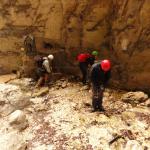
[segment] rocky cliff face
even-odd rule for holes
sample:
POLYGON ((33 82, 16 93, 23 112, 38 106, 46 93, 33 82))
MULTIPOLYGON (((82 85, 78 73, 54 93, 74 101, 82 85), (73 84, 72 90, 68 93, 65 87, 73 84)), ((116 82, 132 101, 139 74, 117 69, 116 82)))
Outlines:
POLYGON ((100 53, 100 58, 110 57, 113 63, 113 83, 116 85, 120 85, 125 88, 129 88, 133 89, 138 88, 145 89, 149 89, 150 85, 149 75, 150 77, 150 63, 149 59, 150 55, 149 49, 150 49, 150 7, 150 0, 73 0, 20 0, 0 0, 0 73, 4 73, 9 72, 13 69, 18 69, 21 62, 20 55, 20 49, 23 44, 23 37, 31 32, 36 38, 36 42, 37 50, 44 53, 54 52, 59 63, 63 64, 63 69, 67 72, 72 71, 70 72, 77 71, 72 69, 75 65, 75 57, 79 51, 90 50, 97 49, 100 53), (46 48, 52 45, 54 49, 48 50, 46 48), (58 56, 58 52, 61 52, 61 60, 58 56))

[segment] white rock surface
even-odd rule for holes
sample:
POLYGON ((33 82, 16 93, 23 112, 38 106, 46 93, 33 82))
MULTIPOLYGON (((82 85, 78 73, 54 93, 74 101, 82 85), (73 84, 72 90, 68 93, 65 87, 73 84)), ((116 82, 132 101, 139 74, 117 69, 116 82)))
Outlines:
POLYGON ((9 117, 9 124, 13 127, 19 130, 23 130, 24 129, 28 126, 28 122, 26 118, 26 116, 24 112, 20 110, 17 110, 13 112, 9 117))
MULTIPOLYGON (((1 94, 0 107, 1 107, 0 111, 4 112, 3 107, 6 111, 11 109, 8 107, 15 108, 15 110, 12 109, 13 113, 8 116, 0 117, 0 150, 24 150, 26 145, 23 139, 27 140, 27 150, 43 150, 64 149, 68 150, 75 149, 92 149, 97 150, 101 149, 116 150, 116 149, 121 150, 123 149, 130 150, 134 149, 141 150, 144 146, 150 149, 149 139, 150 135, 150 126, 149 128, 150 113, 149 109, 145 106, 142 107, 138 105, 134 107, 130 104, 126 103, 119 98, 123 95, 118 95, 117 91, 109 91, 109 93, 105 93, 103 103, 104 107, 106 111, 104 113, 98 112, 91 113, 91 105, 84 105, 87 104, 91 104, 91 93, 88 92, 88 90, 84 90, 80 91, 81 85, 72 82, 73 86, 68 87, 57 90, 54 88, 58 85, 53 84, 53 90, 50 89, 46 95, 38 97, 31 98, 31 104, 22 110, 17 109, 11 104, 14 99, 20 96, 22 92, 20 89, 27 87, 22 87, 5 84, 5 87, 2 86, 3 90, 0 90, 1 94), (113 140, 116 135, 120 135, 124 137, 122 138, 116 139, 110 146, 109 142, 113 140), (6 100, 4 96, 6 94, 7 98, 6 100), (12 101, 11 103, 9 102, 10 98, 12 101), (28 124, 30 126, 26 128, 28 124), (124 109, 124 105, 126 106, 124 109)), ((32 91, 29 91, 31 95, 32 91)))
POLYGON ((4 134, 0 134, 0 150, 25 150, 26 148, 26 143, 22 135, 16 132, 9 132, 11 133, 4 134))
POLYGON ((25 107, 30 104, 30 97, 22 92, 19 86, 8 84, 0 84, 0 112, 1 116, 6 116, 8 115, 15 110, 19 109, 23 109, 25 107))
POLYGON ((143 150, 143 148, 138 142, 134 140, 129 140, 131 141, 128 141, 126 145, 125 150, 143 150))

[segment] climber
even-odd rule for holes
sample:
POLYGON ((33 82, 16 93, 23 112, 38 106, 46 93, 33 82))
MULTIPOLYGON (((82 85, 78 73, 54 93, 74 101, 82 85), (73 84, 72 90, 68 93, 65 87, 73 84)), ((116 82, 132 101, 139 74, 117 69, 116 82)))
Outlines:
POLYGON ((34 60, 36 60, 37 68, 36 72, 37 72, 38 79, 37 83, 35 87, 38 87, 42 85, 42 84, 47 85, 48 83, 49 76, 51 75, 52 71, 52 61, 54 58, 54 56, 50 54, 51 55, 49 55, 46 57, 39 57, 34 60))
POLYGON ((97 58, 98 52, 97 51, 93 51, 92 54, 86 53, 82 53, 77 56, 77 61, 78 59, 80 69, 82 74, 82 83, 85 84, 87 83, 88 75, 88 67, 93 65, 96 58, 97 58))
POLYGON ((102 105, 103 93, 106 86, 110 78, 111 72, 111 65, 110 60, 102 60, 101 62, 93 64, 91 68, 90 76, 92 85, 92 93, 93 91, 92 101, 93 111, 98 111, 96 110, 103 111, 104 111, 104 109, 102 105))

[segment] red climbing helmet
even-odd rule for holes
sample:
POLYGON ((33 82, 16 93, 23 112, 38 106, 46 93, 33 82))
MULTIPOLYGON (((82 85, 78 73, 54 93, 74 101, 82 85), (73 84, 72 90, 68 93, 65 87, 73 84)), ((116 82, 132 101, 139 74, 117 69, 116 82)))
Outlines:
POLYGON ((105 71, 109 71, 111 67, 111 64, 109 60, 102 60, 101 65, 102 70, 105 71))
POLYGON ((89 59, 90 55, 91 54, 86 53, 82 53, 77 56, 77 60, 80 62, 85 62, 88 57, 89 59))

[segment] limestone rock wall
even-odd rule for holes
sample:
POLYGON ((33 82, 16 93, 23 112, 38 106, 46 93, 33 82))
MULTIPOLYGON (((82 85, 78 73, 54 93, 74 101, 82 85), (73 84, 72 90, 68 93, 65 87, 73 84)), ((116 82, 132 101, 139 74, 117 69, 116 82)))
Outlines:
POLYGON ((0 0, 0 73, 7 73, 14 69, 18 69, 21 63, 21 56, 20 49, 23 44, 23 37, 31 32, 36 38, 36 42, 37 50, 46 54, 53 52, 58 60, 57 66, 58 70, 73 73, 78 72, 75 61, 75 56, 81 51, 97 49, 100 53, 100 58, 104 58, 106 57, 111 58, 113 65, 113 79, 112 81, 113 85, 119 85, 124 88, 129 88, 133 89, 138 88, 145 89, 149 89, 150 85, 149 75, 150 77, 150 62, 149 60, 150 54, 150 2, 149 0, 0 0), (49 49, 45 48, 45 45, 52 45, 54 49, 49 49), (60 60, 59 53, 62 55, 60 60))
POLYGON ((112 40, 111 44, 112 44, 115 52, 116 64, 116 70, 119 75, 115 78, 120 81, 127 87, 134 88, 148 89, 150 85, 150 78, 149 80, 150 72, 150 60, 149 62, 150 54, 150 1, 148 0, 139 0, 141 1, 133 0, 120 0, 113 4, 117 7, 116 8, 115 15, 113 16, 112 29, 112 40))

